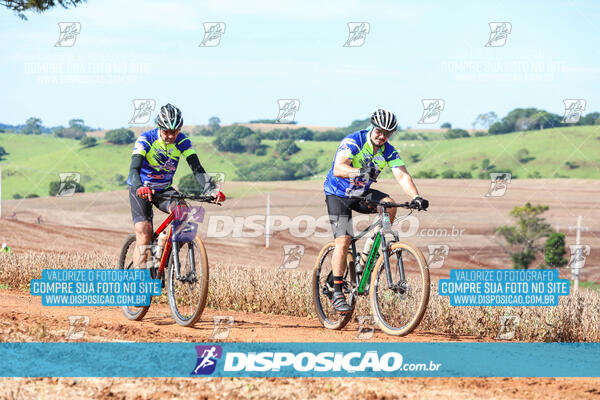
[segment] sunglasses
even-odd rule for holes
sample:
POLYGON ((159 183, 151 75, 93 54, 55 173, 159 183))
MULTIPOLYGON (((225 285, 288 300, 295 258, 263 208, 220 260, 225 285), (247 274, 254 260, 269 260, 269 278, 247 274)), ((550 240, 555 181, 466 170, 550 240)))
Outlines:
POLYGON ((162 132, 168 135, 173 135, 179 133, 180 131, 179 129, 175 130, 169 130, 161 129, 161 133, 162 132))
POLYGON ((375 127, 374 132, 377 135, 381 135, 387 138, 388 138, 392 135, 394 131, 387 131, 382 129, 376 128, 375 127))

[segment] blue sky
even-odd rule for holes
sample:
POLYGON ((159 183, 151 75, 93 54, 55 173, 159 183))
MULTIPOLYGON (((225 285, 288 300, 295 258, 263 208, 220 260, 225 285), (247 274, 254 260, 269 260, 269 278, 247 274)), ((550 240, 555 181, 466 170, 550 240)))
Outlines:
POLYGON ((170 102, 182 108, 186 123, 201 124, 215 114, 225 123, 277 117, 277 98, 297 98, 301 103, 295 120, 308 125, 342 126, 370 115, 377 106, 394 110, 402 126, 430 128, 449 120, 456 127, 468 128, 479 113, 494 111, 501 117, 514 108, 532 106, 563 114, 563 99, 586 98, 587 112, 600 110, 600 50, 596 42, 600 32, 600 3, 589 1, 420 2, 296 1, 198 1, 180 2, 93 0, 67 11, 59 7, 42 14, 28 14, 29 20, 24 22, 2 7, 0 14, 1 87, 0 122, 18 124, 35 115, 47 126, 66 125, 70 118, 83 118, 89 126, 109 128, 127 126, 133 112, 132 99, 154 98, 159 105, 170 102), (417 125, 422 113, 421 99, 444 98, 446 106, 437 125, 417 125), (81 22, 81 31, 73 47, 53 47, 59 35, 58 22, 81 22), (348 36, 347 22, 368 22, 371 28, 362 47, 342 47, 348 36), (226 30, 218 47, 198 47, 204 36, 203 22, 225 22, 226 30), (490 36, 489 22, 511 22, 512 30, 504 47, 484 47, 490 36))

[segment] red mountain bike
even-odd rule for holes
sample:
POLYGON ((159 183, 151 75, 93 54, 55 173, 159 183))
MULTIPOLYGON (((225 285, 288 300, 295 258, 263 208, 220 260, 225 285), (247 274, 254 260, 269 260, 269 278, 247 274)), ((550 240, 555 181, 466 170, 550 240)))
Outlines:
MULTIPOLYGON (((213 196, 202 196, 180 194, 167 197, 176 201, 176 206, 166 219, 153 234, 151 245, 140 250, 136 250, 136 237, 134 233, 127 237, 120 254, 118 269, 149 268, 152 279, 161 279, 163 289, 166 283, 168 301, 172 315, 177 323, 183 326, 192 326, 200 318, 207 301, 209 277, 209 269, 206 249, 200 237, 196 235, 197 227, 194 222, 190 224, 190 213, 199 208, 190 208, 182 202, 188 200, 218 204, 213 196), (146 258, 146 264, 134 268, 133 257, 134 251, 142 251, 146 258)), ((128 319, 139 321, 145 316, 150 306, 122 306, 123 312, 128 319)), ((191 218, 193 222, 200 218, 191 218)))

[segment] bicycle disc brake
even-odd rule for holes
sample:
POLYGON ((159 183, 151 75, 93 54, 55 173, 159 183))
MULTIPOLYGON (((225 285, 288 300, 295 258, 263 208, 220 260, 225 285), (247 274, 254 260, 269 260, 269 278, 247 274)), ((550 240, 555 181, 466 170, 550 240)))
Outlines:
POLYGON ((408 294, 410 289, 407 281, 406 280, 402 280, 397 283, 392 285, 390 289, 401 296, 402 297, 406 297, 408 294))
POLYGON ((190 271, 184 276, 179 278, 179 282, 180 281, 184 283, 188 283, 193 284, 197 282, 197 278, 195 273, 194 271, 190 271))

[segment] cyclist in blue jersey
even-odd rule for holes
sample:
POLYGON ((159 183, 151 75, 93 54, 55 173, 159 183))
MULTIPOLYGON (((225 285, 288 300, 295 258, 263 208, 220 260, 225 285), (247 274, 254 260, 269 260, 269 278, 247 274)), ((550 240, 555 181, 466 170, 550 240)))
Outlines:
MULTIPOLYGON (((411 205, 420 210, 426 210, 430 202, 421 197, 413 181, 397 151, 387 140, 397 128, 397 120, 394 114, 387 110, 377 109, 372 116, 370 129, 358 131, 349 135, 342 140, 338 148, 331 168, 325 179, 324 188, 329 217, 332 227, 336 246, 332 258, 334 291, 332 302, 334 309, 342 315, 351 311, 343 293, 343 278, 346 267, 346 254, 353 234, 352 227, 352 210, 361 213, 377 213, 377 208, 364 201, 364 198, 377 202, 395 202, 388 194, 369 188, 384 167, 390 167, 395 178, 406 194, 412 198, 411 205)), ((392 207, 389 211, 390 221, 394 221, 396 210, 392 207)))
MULTIPOLYGON (((151 242, 153 230, 152 226, 153 214, 152 205, 167 213, 171 212, 171 201, 168 197, 178 193, 171 185, 181 155, 185 158, 199 184, 203 189, 203 195, 214 195, 216 203, 224 200, 224 195, 220 192, 215 190, 216 186, 212 179, 207 175, 198 158, 189 138, 180 131, 183 124, 181 111, 170 103, 161 108, 156 119, 156 129, 145 132, 136 140, 133 151, 128 179, 130 204, 136 237, 136 249, 146 249, 151 242)), ((145 251, 134 251, 133 260, 136 266, 145 261, 145 251)))

